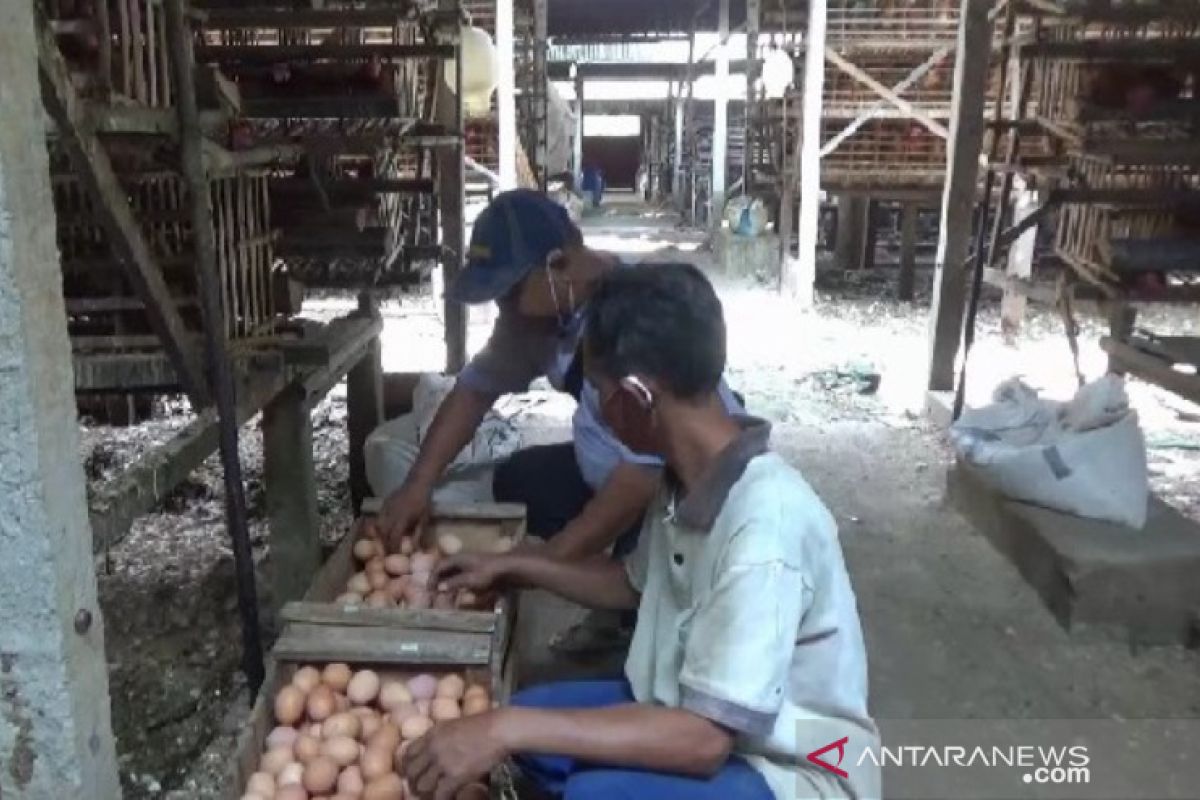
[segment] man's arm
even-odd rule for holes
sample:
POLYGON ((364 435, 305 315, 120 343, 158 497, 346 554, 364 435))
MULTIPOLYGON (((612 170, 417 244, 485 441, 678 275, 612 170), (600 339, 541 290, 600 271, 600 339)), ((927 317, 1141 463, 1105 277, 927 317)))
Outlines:
POLYGON ((403 484, 385 499, 379 518, 379 526, 391 549, 396 549, 402 536, 408 533, 427 511, 433 490, 446 467, 471 439, 487 412, 498 398, 499 394, 480 391, 463 386, 460 381, 449 393, 439 407, 422 443, 417 457, 403 484))
POLYGON ((498 584, 504 584, 544 589, 574 602, 591 608, 615 610, 631 610, 637 608, 640 597, 630 581, 623 564, 604 557, 596 557, 582 561, 566 562, 550 558, 540 553, 514 553, 505 555, 462 554, 441 560, 438 565, 432 579, 435 584, 443 584, 448 591, 464 588, 476 591, 486 591, 498 584))
POLYGON ((566 560, 578 560, 601 553, 623 533, 641 520, 658 486, 660 470, 650 467, 622 462, 613 470, 608 478, 579 514, 556 535, 550 538, 541 551, 550 557, 566 560))

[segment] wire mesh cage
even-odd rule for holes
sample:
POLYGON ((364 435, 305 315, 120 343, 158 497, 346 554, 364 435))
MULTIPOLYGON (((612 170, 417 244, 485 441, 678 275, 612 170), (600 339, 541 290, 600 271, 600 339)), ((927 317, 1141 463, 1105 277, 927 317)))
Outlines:
MULTIPOLYGON (((868 122, 822 159, 822 181, 834 185, 913 186, 935 186, 943 180, 946 166, 946 141, 919 123, 908 120, 879 119, 868 122)), ((824 122, 821 141, 827 142, 843 128, 840 124, 824 122)))

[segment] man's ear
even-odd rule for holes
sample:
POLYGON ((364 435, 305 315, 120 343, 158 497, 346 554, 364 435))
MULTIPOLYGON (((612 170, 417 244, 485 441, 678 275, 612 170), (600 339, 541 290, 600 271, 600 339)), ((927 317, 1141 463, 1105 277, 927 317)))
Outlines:
POLYGON ((637 376, 631 375, 621 379, 620 384, 625 390, 635 398, 644 409, 649 410, 654 409, 655 398, 651 389, 637 376))
POLYGON ((554 249, 547 254, 546 261, 547 266, 556 272, 565 272, 568 265, 569 261, 565 253, 562 249, 554 249))

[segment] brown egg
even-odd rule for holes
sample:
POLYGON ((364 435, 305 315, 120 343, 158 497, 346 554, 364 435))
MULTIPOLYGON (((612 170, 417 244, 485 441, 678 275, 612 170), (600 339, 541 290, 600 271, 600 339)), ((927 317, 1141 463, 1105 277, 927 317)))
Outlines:
POLYGON ((379 714, 372 709, 365 709, 372 713, 360 716, 361 728, 359 739, 363 741, 369 740, 380 728, 383 722, 379 714))
POLYGON ((283 768, 296 760, 291 747, 287 748, 277 748, 269 750, 260 758, 259 770, 272 776, 277 777, 283 768))
POLYGON ((320 739, 322 738, 322 725, 319 723, 311 723, 305 729, 303 733, 313 738, 320 739))
POLYGON ((330 791, 335 787, 340 769, 339 764, 327 757, 321 756, 310 762, 305 768, 303 774, 303 784, 308 791, 314 793, 325 793, 330 791))
POLYGON ((353 574, 347 583, 346 588, 347 592, 355 593, 364 596, 368 594, 371 590, 371 585, 367 575, 363 572, 353 574))
POLYGON ((464 694, 464 698, 468 698, 472 696, 481 696, 490 700, 490 691, 485 687, 478 684, 473 684, 465 688, 464 694))
POLYGON ((368 783, 384 775, 391 773, 393 748, 385 749, 368 747, 360 761, 360 767, 363 779, 368 783))
POLYGON ((290 785, 301 785, 303 780, 304 765, 300 763, 294 762, 285 766, 280 772, 277 778, 277 787, 282 787, 290 785))
POLYGON ((384 567, 387 573, 393 576, 399 576, 407 574, 412 570, 408 556, 401 554, 395 554, 385 557, 384 562, 384 567))
POLYGON ((380 571, 378 572, 371 572, 367 573, 368 581, 373 592, 378 592, 386 590, 391 579, 386 572, 380 571))
POLYGON ((388 716, 395 725, 399 727, 403 726, 404 722, 412 717, 417 716, 421 713, 413 702, 400 704, 391 709, 388 716))
POLYGON ((364 599, 363 595, 353 592, 346 592, 336 597, 333 601, 335 605, 356 607, 363 604, 364 599))
POLYGON ((332 716, 322 724, 322 737, 326 739, 332 739, 340 737, 345 737, 356 740, 361 732, 361 719, 353 713, 341 712, 332 716))
POLYGON ((448 592, 443 592, 439 591, 433 596, 432 607, 441 610, 451 610, 455 608, 454 596, 448 592))
POLYGON ((279 788, 273 800, 309 800, 309 794, 304 788, 302 784, 293 784, 288 786, 279 788))
POLYGON ((266 796, 251 792, 247 792, 240 797, 240 800, 270 800, 275 795, 266 796))
POLYGON ((380 690, 380 680, 378 674, 371 670, 359 670, 352 678, 347 687, 347 695, 352 703, 359 705, 365 705, 375 700, 380 690))
POLYGON ((322 684, 317 686, 307 697, 306 710, 308 717, 315 722, 321 722, 336 712, 336 699, 333 692, 329 687, 322 684))
POLYGON ((353 674, 351 669, 347 664, 338 662, 327 664, 322 672, 322 682, 335 691, 340 692, 344 692, 353 674))
POLYGON ((270 798, 274 796, 276 787, 275 777, 269 773, 265 772, 254 772, 247 781, 246 790, 247 794, 255 794, 266 798, 270 798))
POLYGON ((336 787, 338 793, 354 797, 358 797, 362 792, 365 786, 365 782, 362 776, 361 769, 356 765, 345 768, 338 777, 336 787))
POLYGON ((430 715, 433 721, 438 722, 456 719, 462 716, 462 712, 460 708, 459 703, 456 699, 445 697, 437 697, 432 701, 430 715))
POLYGON ((462 702, 462 712, 464 716, 471 716, 486 712, 491 710, 491 700, 485 695, 476 695, 465 696, 462 702))
POLYGON ((407 686, 412 696, 416 700, 426 700, 431 699, 437 694, 438 681, 435 676, 427 673, 421 673, 410 678, 407 682, 407 686))
POLYGON ((463 543, 461 538, 453 534, 443 534, 438 537, 437 541, 438 547, 442 553, 448 556, 452 556, 457 554, 463 550, 463 543))
POLYGON ((296 686, 290 685, 282 688, 276 696, 274 704, 274 713, 277 721, 283 726, 292 726, 301 719, 305 708, 305 693, 296 686))
POLYGON ((409 584, 408 576, 391 579, 387 584, 384 590, 396 602, 403 600, 407 588, 409 584))
POLYGON ((379 730, 367 741, 367 749, 376 749, 391 752, 401 742, 401 728, 396 725, 389 722, 381 725, 379 730))
POLYGON ((381 551, 379 544, 371 539, 367 538, 362 538, 355 542, 353 549, 355 557, 360 561, 366 562, 378 555, 381 551))
POLYGON ((303 763, 307 763, 319 756, 322 750, 322 743, 320 739, 316 737, 305 734, 299 737, 296 741, 293 748, 293 752, 297 761, 303 763))
POLYGON ((379 695, 379 705, 384 709, 389 711, 402 704, 412 703, 413 698, 408 688, 404 683, 394 680, 390 680, 382 684, 379 695))
POLYGON ((286 726, 280 726, 273 729, 267 736, 265 741, 267 749, 273 749, 277 747, 291 747, 299 733, 294 727, 286 726))
POLYGON ((432 573, 437 561, 437 557, 429 553, 415 553, 410 560, 412 574, 428 575, 432 573))
POLYGON ((336 763, 341 767, 347 767, 354 764, 358 760, 359 754, 359 745, 355 738, 340 736, 325 741, 322 747, 322 755, 336 763))
POLYGON ((382 574, 386 575, 385 562, 383 555, 379 555, 368 561, 364 566, 364 571, 369 577, 374 573, 382 574))
POLYGON ((438 680, 437 686, 435 692, 435 697, 444 697, 459 700, 464 696, 466 689, 465 681, 460 675, 453 673, 448 673, 438 680))
POLYGON ((405 791, 402 779, 394 773, 390 772, 382 776, 368 782, 364 789, 362 800, 403 800, 405 791))
POLYGON ((335 692, 334 696, 335 702, 335 713, 347 713, 351 707, 351 704, 348 698, 343 694, 335 692))
POLYGON ((292 680, 292 684, 306 693, 311 692, 321 681, 321 672, 314 667, 306 665, 298 669, 293 676, 292 680))
POLYGON ((411 537, 403 537, 400 544, 399 553, 407 556, 412 554, 415 550, 415 543, 411 537))
POLYGON ((385 590, 372 591, 366 598, 365 603, 368 608, 389 608, 394 606, 395 602, 390 594, 385 590))
POLYGON ((429 731, 433 724, 432 720, 424 716, 415 716, 405 721, 401 729, 401 734, 405 740, 413 740, 419 738, 429 731))

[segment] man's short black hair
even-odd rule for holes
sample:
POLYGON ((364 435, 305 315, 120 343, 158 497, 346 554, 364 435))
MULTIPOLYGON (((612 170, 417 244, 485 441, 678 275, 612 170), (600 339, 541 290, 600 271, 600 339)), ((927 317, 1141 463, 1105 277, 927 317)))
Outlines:
POLYGON ((614 270, 602 278, 589 303, 586 339, 587 352, 593 367, 614 381, 636 373, 655 379, 677 397, 691 400, 716 390, 723 373, 726 356, 726 332, 721 304, 710 282, 695 266, 685 263, 649 263, 614 270))

